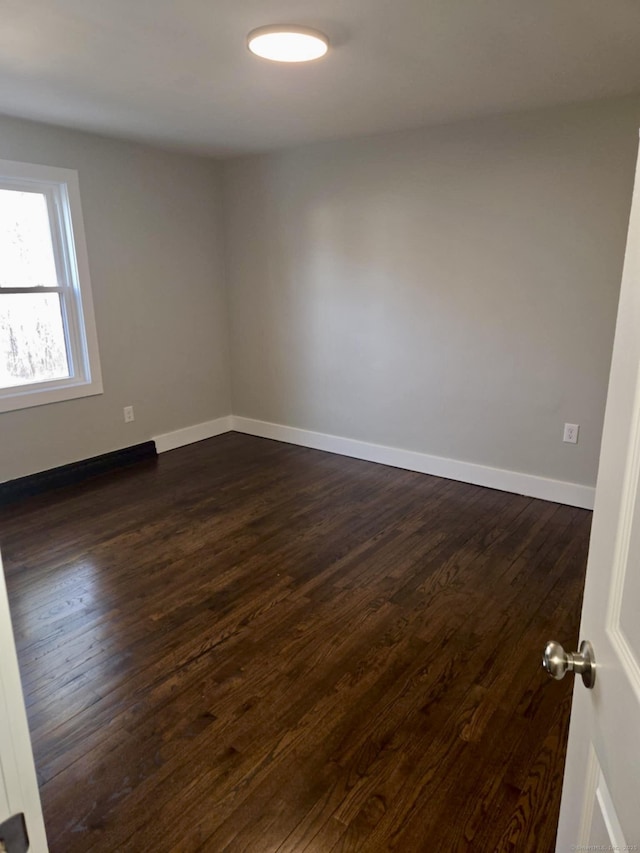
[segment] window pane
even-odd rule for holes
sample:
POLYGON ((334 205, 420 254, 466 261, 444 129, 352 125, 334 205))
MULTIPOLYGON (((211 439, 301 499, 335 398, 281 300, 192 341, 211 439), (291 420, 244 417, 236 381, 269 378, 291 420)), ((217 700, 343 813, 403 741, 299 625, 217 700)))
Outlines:
POLYGON ((0 287, 31 287, 42 286, 53 287, 58 286, 46 198, 44 194, 0 189, 0 287))
POLYGON ((60 295, 56 293, 36 293, 32 294, 0 294, 0 388, 69 377, 69 369, 61 311, 60 295))

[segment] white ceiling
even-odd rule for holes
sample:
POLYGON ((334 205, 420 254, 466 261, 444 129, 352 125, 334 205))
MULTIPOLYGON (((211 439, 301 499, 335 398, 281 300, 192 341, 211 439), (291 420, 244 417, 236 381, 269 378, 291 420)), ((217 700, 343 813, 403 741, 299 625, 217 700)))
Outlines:
POLYGON ((0 112, 219 155, 266 150, 308 141, 402 129, 484 115, 640 91, 640 2, 636 0, 0 0, 0 112), (320 28, 334 45, 327 58, 305 66, 277 65, 253 57, 244 46, 247 31, 271 23, 292 23, 320 28))

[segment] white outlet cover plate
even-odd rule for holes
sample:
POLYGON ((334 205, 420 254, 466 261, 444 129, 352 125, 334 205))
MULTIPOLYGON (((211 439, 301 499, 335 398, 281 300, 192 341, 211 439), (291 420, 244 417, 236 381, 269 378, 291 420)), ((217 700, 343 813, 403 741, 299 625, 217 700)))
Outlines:
POLYGON ((576 424, 565 423, 564 428, 563 441, 569 443, 577 444, 578 440, 579 426, 580 425, 576 424))

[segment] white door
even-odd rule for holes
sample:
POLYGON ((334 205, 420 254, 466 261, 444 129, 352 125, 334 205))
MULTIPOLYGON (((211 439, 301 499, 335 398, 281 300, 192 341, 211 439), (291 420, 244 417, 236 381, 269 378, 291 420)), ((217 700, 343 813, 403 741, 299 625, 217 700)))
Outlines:
POLYGON ((637 170, 630 221, 607 402, 581 626, 581 639, 591 641, 596 662, 596 680, 593 690, 587 690, 576 675, 567 760, 556 850, 565 853, 573 849, 640 850, 640 411, 640 174, 637 170))
POLYGON ((26 715, 19 673, 1 557, 0 560, 0 823, 15 814, 24 813, 30 842, 29 853, 44 853, 48 850, 26 715))

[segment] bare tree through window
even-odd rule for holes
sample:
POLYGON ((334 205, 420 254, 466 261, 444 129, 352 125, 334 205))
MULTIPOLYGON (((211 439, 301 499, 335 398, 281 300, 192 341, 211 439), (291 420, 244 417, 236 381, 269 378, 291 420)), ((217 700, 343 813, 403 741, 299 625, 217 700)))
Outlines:
POLYGON ((43 193, 18 191, 2 189, 0 193, 0 387, 8 387, 69 377, 69 366, 65 338, 64 321, 59 293, 38 292, 39 288, 56 287, 58 283, 46 197, 43 193), (33 288, 33 293, 2 292, 15 288, 33 288))

